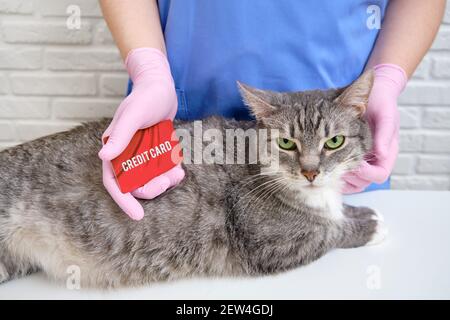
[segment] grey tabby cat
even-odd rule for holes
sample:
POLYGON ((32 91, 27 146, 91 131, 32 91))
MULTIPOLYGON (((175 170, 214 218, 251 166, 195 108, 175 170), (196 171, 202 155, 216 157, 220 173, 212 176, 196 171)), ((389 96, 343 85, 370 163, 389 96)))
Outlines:
MULTIPOLYGON (((67 267, 74 265, 80 267, 82 286, 109 287, 140 284, 196 275, 203 276, 264 275, 282 272, 316 260, 331 249, 357 247, 380 241, 385 236, 385 229, 375 211, 368 208, 343 205, 339 191, 341 173, 356 167, 371 148, 370 128, 362 117, 373 80, 373 72, 367 71, 352 85, 344 89, 290 93, 278 93, 259 90, 240 84, 244 100, 255 116, 256 121, 239 121, 213 117, 203 121, 203 128, 266 128, 279 130, 281 138, 274 142, 279 149, 279 171, 265 174, 258 164, 183 164, 187 175, 180 185, 151 200, 141 200, 146 216, 140 221, 133 221, 120 210, 103 187, 101 163, 97 155, 108 120, 88 123, 69 131, 55 134, 4 150, 0 154, 0 283, 39 270, 56 279, 67 279, 67 267)), ((192 131, 192 122, 176 121, 174 126, 192 131)))

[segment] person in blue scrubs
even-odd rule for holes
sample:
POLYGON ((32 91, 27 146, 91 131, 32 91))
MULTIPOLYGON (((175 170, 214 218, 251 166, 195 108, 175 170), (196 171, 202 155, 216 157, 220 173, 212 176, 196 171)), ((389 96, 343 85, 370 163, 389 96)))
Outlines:
MULTIPOLYGON (((254 87, 279 91, 294 91, 343 87, 351 83, 367 68, 386 64, 393 65, 405 75, 405 79, 411 75, 429 48, 437 32, 445 7, 445 0, 432 1, 412 0, 348 0, 344 1, 328 0, 170 0, 135 0, 131 2, 116 0, 101 0, 103 13, 123 58, 136 48, 155 48, 166 54, 174 82, 178 103, 176 118, 191 120, 204 118, 210 115, 219 115, 247 120, 250 116, 243 103, 236 86, 236 79, 254 87)), ((352 191, 357 192, 365 189, 389 188, 388 178, 393 166, 392 161, 383 165, 385 183, 366 185, 381 178, 355 177, 352 191)), ((390 146, 386 144, 386 148, 382 151, 395 159, 398 145, 390 146)), ((379 121, 373 125, 374 137, 381 126, 379 121)), ((396 138, 398 131, 392 130, 392 139, 396 138)), ((391 126, 398 126, 398 118, 391 126)), ((397 101, 390 101, 395 107, 397 101)))

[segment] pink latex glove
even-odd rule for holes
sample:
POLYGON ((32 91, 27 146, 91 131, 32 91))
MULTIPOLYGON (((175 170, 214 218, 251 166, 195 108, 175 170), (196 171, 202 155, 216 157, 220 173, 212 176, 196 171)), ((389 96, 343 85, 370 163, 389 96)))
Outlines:
POLYGON ((143 186, 130 193, 122 193, 115 179, 110 161, 119 155, 127 146, 137 130, 152 126, 163 120, 169 119, 173 120, 177 110, 177 99, 173 79, 171 75, 169 64, 166 57, 161 51, 151 48, 140 48, 130 51, 125 61, 125 64, 133 84, 133 90, 123 101, 118 108, 109 126, 104 133, 102 137, 109 136, 108 142, 103 146, 98 155, 102 159, 103 177, 103 184, 113 199, 125 213, 135 220, 141 220, 144 215, 144 210, 135 197, 146 199, 151 199, 161 194, 169 188, 178 184, 185 177, 181 164, 155 178, 143 186))
POLYGON ((362 191, 373 182, 378 183, 382 183, 386 181, 391 173, 397 157, 398 152, 399 130, 399 113, 397 107, 397 100, 407 83, 407 77, 405 71, 399 66, 392 64, 381 64, 374 67, 374 83, 371 91, 365 116, 372 130, 374 144, 372 151, 361 164, 357 170, 345 174, 343 178, 345 182, 343 192, 347 194, 354 193, 362 191))

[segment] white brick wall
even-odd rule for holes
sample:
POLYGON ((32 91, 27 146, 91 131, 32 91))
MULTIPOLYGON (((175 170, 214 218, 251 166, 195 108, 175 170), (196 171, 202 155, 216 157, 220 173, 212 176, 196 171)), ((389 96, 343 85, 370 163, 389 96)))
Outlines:
MULTIPOLYGON (((126 88, 127 77, 121 59, 102 17, 97 0, 0 0, 0 148, 9 146, 50 133, 68 128, 84 120, 112 115, 122 98, 126 88), (81 11, 81 29, 67 29, 67 7, 77 4, 81 11)), ((392 179, 394 189, 450 189, 450 4, 433 47, 421 64, 400 99, 401 127, 400 153, 392 179)))
POLYGON ((127 78, 121 58, 102 16, 97 0, 0 0, 0 148, 9 146, 57 131, 69 128, 85 120, 112 116, 117 106, 121 101, 126 89, 127 78), (69 7, 77 4, 81 12, 81 28, 69 29, 66 22, 71 22, 70 13, 66 13, 69 7))

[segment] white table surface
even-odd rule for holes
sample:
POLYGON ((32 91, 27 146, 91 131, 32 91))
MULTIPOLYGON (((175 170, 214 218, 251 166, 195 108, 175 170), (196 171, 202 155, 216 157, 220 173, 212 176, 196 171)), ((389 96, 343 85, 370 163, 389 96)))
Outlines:
POLYGON ((322 299, 345 299, 349 298, 364 299, 407 299, 414 298, 435 299, 450 298, 450 191, 376 191, 347 197, 346 202, 350 204, 370 206, 379 210, 384 216, 390 232, 386 241, 378 246, 334 250, 314 263, 279 275, 256 278, 189 279, 167 283, 159 283, 137 288, 128 288, 105 291, 88 289, 72 290, 67 289, 64 283, 53 283, 40 273, 0 285, 0 299, 322 299))

